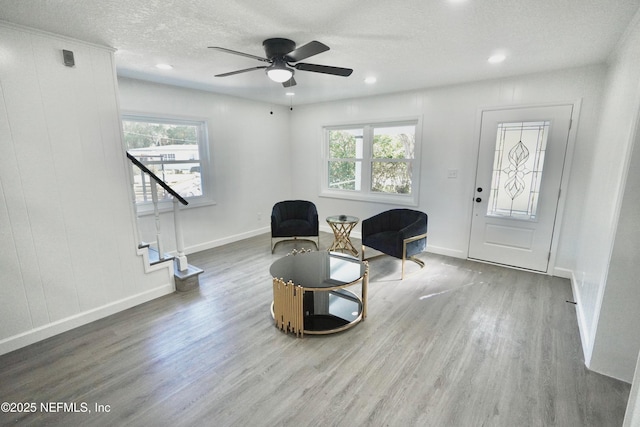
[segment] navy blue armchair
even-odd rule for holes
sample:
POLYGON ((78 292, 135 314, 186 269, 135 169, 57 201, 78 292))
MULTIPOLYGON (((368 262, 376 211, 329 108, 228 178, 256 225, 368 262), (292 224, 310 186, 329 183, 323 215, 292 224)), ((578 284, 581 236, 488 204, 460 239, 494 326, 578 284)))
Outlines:
POLYGON ((310 241, 315 244, 317 249, 319 249, 319 226, 317 210, 315 204, 309 201, 299 200, 288 200, 276 203, 273 207, 271 217, 271 250, 273 254, 276 245, 283 241, 301 239, 310 241), (316 241, 312 240, 315 236, 316 241))
POLYGON ((417 263, 420 267, 424 267, 424 262, 414 256, 424 251, 426 247, 428 217, 426 213, 409 209, 393 209, 381 213, 362 221, 362 259, 365 260, 365 246, 402 260, 402 279, 404 279, 404 264, 407 259, 417 263))

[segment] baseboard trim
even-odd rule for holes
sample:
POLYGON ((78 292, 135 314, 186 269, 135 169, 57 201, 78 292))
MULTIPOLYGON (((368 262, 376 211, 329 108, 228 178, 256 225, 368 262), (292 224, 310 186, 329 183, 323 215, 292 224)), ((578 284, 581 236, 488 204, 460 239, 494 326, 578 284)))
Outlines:
POLYGON ((553 276, 572 280, 573 275, 573 271, 569 269, 558 267, 554 267, 552 273, 553 276))
POLYGON ((585 365, 589 370, 590 368, 592 349, 590 341, 590 336, 585 318, 585 314, 582 308, 580 293, 578 289, 578 282, 573 271, 570 271, 570 279, 573 297, 575 304, 578 327, 580 335, 585 365))
POLYGON ((0 355, 8 353, 78 327, 111 315, 174 292, 174 285, 172 281, 148 291, 143 292, 106 305, 77 314, 19 334, 0 341, 0 355))
POLYGON ((447 248, 442 247, 434 246, 427 244, 426 252, 462 259, 466 259, 467 255, 464 251, 447 248))
POLYGON ((221 239, 215 240, 192 246, 185 248, 185 252, 187 255, 221 246, 232 243, 252 237, 254 237, 265 233, 269 233, 271 230, 270 226, 261 228, 242 233, 229 236, 221 239))

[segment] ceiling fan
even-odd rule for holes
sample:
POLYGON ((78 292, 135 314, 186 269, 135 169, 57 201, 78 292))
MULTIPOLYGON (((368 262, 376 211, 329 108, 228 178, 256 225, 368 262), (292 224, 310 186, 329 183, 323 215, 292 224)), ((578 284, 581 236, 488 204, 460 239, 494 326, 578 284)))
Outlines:
POLYGON ((291 40, 283 38, 271 38, 263 41, 263 47, 267 58, 219 47, 210 46, 209 48, 221 51, 250 58, 269 63, 270 65, 248 68, 216 75, 215 77, 224 77, 260 69, 265 69, 266 73, 272 80, 283 84, 284 87, 290 87, 296 85, 296 81, 293 77, 295 70, 307 71, 347 77, 353 72, 353 69, 314 64, 304 63, 299 63, 299 61, 329 50, 329 47, 318 41, 312 41, 296 49, 296 44, 291 40))

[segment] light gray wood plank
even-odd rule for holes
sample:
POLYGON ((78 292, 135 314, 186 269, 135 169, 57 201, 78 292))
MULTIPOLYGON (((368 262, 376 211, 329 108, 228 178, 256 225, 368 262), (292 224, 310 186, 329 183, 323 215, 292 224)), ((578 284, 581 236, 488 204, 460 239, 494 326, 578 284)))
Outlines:
MULTIPOLYGON (((586 370, 583 362, 574 306, 565 301, 572 299, 568 280, 425 253, 419 256, 427 263, 423 270, 408 262, 409 276, 400 282, 400 260, 382 256, 370 260, 369 315, 365 321, 343 333, 299 339, 276 330, 270 316, 271 291, 270 264, 294 248, 309 247, 305 242, 279 244, 272 256, 267 234, 189 256, 189 262, 204 269, 198 290, 169 295, 0 357, 0 400, 19 402, 86 402, 92 410, 96 403, 110 406, 110 413, 68 413, 0 414, 0 424, 41 425, 89 424, 94 425, 172 425, 269 426, 273 425, 398 426, 621 426, 630 385, 586 370)), ((329 247, 332 236, 322 232, 321 248, 329 247)))

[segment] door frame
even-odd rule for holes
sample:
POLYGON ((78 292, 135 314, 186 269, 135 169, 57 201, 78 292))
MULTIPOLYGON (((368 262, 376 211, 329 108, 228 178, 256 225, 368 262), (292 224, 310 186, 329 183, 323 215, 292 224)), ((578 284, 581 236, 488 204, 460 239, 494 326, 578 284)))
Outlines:
MULTIPOLYGON (((573 106, 567 143, 560 186, 560 194, 558 201, 551 240, 550 257, 546 273, 536 272, 537 273, 567 278, 571 279, 571 270, 567 268, 555 268, 558 244, 558 240, 562 227, 569 184, 579 122, 582 98, 573 101, 526 104, 508 104, 492 106, 482 106, 477 109, 474 136, 476 137, 475 170, 473 174, 473 184, 469 186, 468 198, 469 202, 469 215, 467 252, 465 257, 469 258, 471 233, 473 217, 473 209, 475 194, 475 187, 480 155, 481 130, 483 113, 492 111, 520 109, 569 105, 573 106)), ((536 271, 498 264, 511 268, 535 272, 536 271)), ((479 262, 494 263, 487 261, 473 260, 479 262)))

